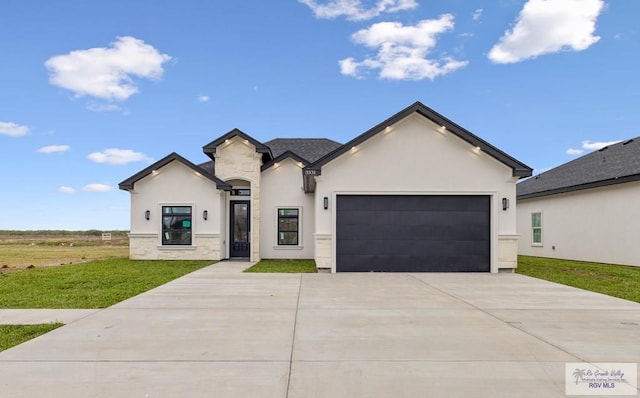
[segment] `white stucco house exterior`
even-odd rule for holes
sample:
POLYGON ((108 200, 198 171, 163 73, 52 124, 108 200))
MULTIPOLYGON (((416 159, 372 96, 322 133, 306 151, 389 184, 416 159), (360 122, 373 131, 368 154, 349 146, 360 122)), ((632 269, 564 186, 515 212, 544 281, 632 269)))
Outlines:
POLYGON ((130 258, 135 259, 202 259, 219 260, 240 258, 257 261, 263 258, 313 258, 318 268, 338 272, 353 271, 488 272, 511 271, 517 266, 518 235, 516 228, 516 181, 531 175, 532 169, 424 105, 417 102, 344 144, 325 139, 276 139, 262 143, 236 128, 204 146, 203 151, 211 160, 197 165, 174 152, 122 182, 118 187, 131 193, 130 258))
POLYGON ((636 205, 640 199, 640 137, 614 144, 588 154, 517 184, 517 230, 520 235, 519 252, 523 255, 640 266, 640 246, 637 241, 640 236, 640 207, 636 205))

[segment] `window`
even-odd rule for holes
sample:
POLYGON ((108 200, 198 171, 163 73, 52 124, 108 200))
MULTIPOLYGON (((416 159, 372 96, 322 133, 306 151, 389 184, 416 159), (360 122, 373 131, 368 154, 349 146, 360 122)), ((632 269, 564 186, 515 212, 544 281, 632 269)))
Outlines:
POLYGON ((162 245, 191 245, 192 241, 192 206, 162 206, 162 245))
POLYGON ((531 214, 532 236, 532 243, 535 245, 542 245, 542 227, 541 212, 536 212, 531 214))
POLYGON ((251 190, 247 188, 241 188, 237 189, 232 189, 231 194, 231 196, 250 196, 251 194, 251 190))
POLYGON ((278 210, 278 245, 298 245, 299 241, 299 209, 291 208, 282 208, 278 210))

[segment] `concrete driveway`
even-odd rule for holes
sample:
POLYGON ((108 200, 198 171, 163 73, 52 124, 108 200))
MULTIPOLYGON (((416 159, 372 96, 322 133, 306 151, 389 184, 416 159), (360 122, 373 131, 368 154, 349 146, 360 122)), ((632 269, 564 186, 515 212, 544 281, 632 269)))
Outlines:
POLYGON ((512 274, 243 274, 224 271, 233 263, 221 263, 196 272, 114 306, 90 314, 48 334, 0 354, 0 397, 439 397, 565 397, 565 362, 638 362, 640 358, 640 304, 512 274))

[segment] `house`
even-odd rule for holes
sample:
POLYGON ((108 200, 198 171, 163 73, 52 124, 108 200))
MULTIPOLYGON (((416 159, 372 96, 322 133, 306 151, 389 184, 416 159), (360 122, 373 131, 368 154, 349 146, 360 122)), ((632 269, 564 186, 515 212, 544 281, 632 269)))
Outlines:
POLYGON ((544 257, 640 266, 640 246, 637 241, 640 234, 640 207, 636 205, 640 199, 640 136, 600 149, 517 184, 517 194, 518 232, 521 236, 519 247, 520 254, 544 257))
POLYGON ((124 181, 118 187, 131 193, 130 258, 135 259, 227 259, 244 258, 254 262, 264 258, 314 258, 318 268, 334 271, 464 271, 487 272, 511 271, 516 267, 518 242, 515 205, 516 180, 531 175, 532 169, 424 105, 417 102, 343 145, 327 139, 277 139, 262 143, 236 128, 204 146, 203 151, 211 160, 198 166, 174 152, 124 181))

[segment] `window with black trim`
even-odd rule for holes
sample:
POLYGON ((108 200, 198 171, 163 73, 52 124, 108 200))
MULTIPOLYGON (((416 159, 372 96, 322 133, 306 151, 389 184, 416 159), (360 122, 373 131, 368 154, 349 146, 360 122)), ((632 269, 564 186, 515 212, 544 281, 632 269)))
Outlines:
POLYGON ((278 245, 298 245, 299 241, 299 209, 295 208, 280 208, 278 211, 278 245))
POLYGON ((162 206, 162 245, 192 245, 192 206, 162 206))

